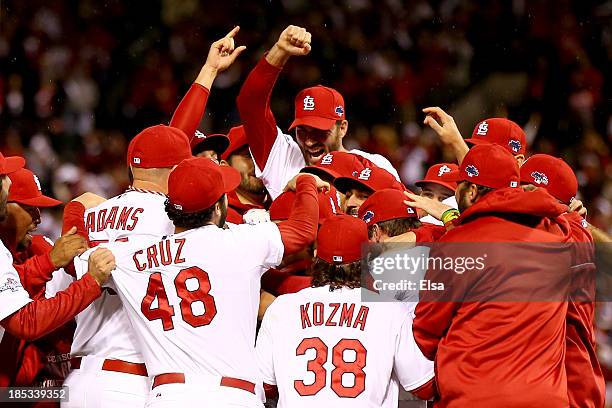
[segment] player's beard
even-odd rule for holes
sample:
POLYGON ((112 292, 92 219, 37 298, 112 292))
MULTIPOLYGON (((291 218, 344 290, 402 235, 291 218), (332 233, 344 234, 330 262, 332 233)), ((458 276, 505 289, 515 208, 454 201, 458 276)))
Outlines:
POLYGON ((472 203, 468 200, 467 196, 468 188, 466 185, 468 183, 461 183, 457 188, 457 192, 456 196, 458 208, 459 212, 462 213, 466 210, 471 207, 472 203))
POLYGON ((7 205, 8 195, 8 191, 3 190, 5 189, 0 189, 0 222, 5 221, 7 217, 8 212, 7 205))
POLYGON ((223 228, 225 224, 227 216, 227 203, 225 199, 224 201, 220 207, 221 214, 218 222, 217 225, 219 228, 223 228))
POLYGON ((246 173, 248 174, 241 174, 241 180, 239 188, 241 190, 251 194, 260 195, 265 194, 266 191, 262 180, 254 176, 254 174, 246 173))

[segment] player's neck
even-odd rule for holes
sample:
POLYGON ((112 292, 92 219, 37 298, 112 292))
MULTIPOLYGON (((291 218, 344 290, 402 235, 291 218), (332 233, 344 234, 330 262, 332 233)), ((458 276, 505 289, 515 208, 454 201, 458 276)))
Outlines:
POLYGON ((144 190, 163 193, 163 194, 167 194, 167 187, 162 186, 159 184, 154 182, 148 181, 138 180, 134 180, 133 184, 132 182, 132 187, 144 190))
POLYGON ((261 206, 264 202, 266 197, 266 193, 264 192, 260 194, 247 192, 242 190, 239 188, 235 190, 235 191, 238 198, 240 202, 244 204, 255 205, 261 206))

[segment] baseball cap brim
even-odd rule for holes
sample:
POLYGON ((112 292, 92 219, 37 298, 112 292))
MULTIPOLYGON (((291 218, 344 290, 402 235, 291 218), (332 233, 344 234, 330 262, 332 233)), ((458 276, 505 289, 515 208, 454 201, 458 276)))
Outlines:
POLYGON ((224 165, 220 165, 219 170, 222 176, 224 185, 224 193, 230 192, 234 190, 239 186, 241 179, 241 175, 237 170, 232 167, 224 165))
POLYGON ((192 154, 196 155, 201 152, 207 150, 212 150, 218 153, 218 154, 222 154, 226 151, 230 144, 230 141, 228 137, 224 135, 210 135, 199 142, 192 147, 192 154))
POLYGON ((25 205, 37 207, 53 207, 62 204, 62 202, 47 196, 42 195, 40 196, 28 199, 24 199, 12 200, 14 202, 25 205))
POLYGON ((347 177, 340 177, 334 180, 334 186, 340 193, 344 194, 351 189, 355 188, 363 190, 374 191, 374 190, 365 184, 353 178, 347 177))
POLYGON ((25 163, 25 159, 23 157, 15 156, 5 157, 4 165, 0 169, 0 175, 6 175, 14 172, 24 167, 25 163))
POLYGON ((336 122, 336 119, 332 119, 315 116, 304 116, 306 117, 297 118, 293 121, 289 128, 290 131, 295 127, 304 125, 312 127, 321 130, 329 130, 333 127, 336 122))
POLYGON ((444 187, 450 189, 448 190, 455 191, 456 187, 451 184, 447 183, 443 181, 435 180, 419 180, 414 183, 417 187, 423 187, 422 185, 427 183, 430 184, 436 184, 444 187))
POLYGON ((307 166, 300 170, 300 173, 308 173, 316 175, 325 180, 330 179, 334 180, 341 177, 340 173, 334 171, 330 169, 325 169, 321 167, 313 166, 307 166))
POLYGON ((468 144, 476 145, 495 144, 485 139, 474 138, 472 138, 474 137, 463 140, 468 144))

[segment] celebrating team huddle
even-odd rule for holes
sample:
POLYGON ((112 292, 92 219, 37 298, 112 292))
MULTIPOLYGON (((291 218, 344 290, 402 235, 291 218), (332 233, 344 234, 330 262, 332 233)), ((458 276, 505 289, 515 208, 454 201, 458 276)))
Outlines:
MULTIPOLYGON (((0 314, 3 343, 11 343, 16 356, 35 339, 51 339, 53 353, 63 347, 67 356, 63 372, 16 361, 4 368, 3 378, 38 378, 29 384, 69 386, 70 398, 61 407, 260 407, 275 400, 279 407, 398 407, 400 387, 418 399, 433 400, 437 407, 604 407, 604 381, 594 349, 594 240, 581 203, 575 199, 578 187, 574 172, 563 160, 540 153, 527 158, 526 133, 515 123, 505 118, 485 118, 475 125, 472 137, 464 140, 450 115, 438 107, 426 108, 424 124, 432 128, 455 155, 456 163, 435 163, 416 184, 420 194, 410 192, 386 157, 344 147, 343 139, 350 130, 344 98, 337 90, 319 85, 299 91, 294 101, 295 115, 288 134, 279 129, 270 106, 274 85, 288 59, 310 53, 312 35, 304 28, 289 25, 249 74, 235 102, 242 122, 227 134, 205 134, 198 130, 215 76, 229 67, 246 48, 234 46, 238 27, 211 46, 205 65, 167 124, 146 127, 130 141, 126 154, 131 187, 122 194, 108 199, 86 192, 65 205, 62 237, 54 244, 27 234, 24 239, 2 235, 0 286, 0 314), (441 284, 440 288, 412 295, 396 290, 388 296, 375 285, 376 274, 367 269, 373 258, 410 252, 449 255, 448 243, 523 244, 522 258, 508 253, 489 257, 484 269, 457 273, 433 267, 420 271, 419 278, 441 284), (543 245, 553 262, 538 262, 543 245), (553 286, 559 298, 539 298, 553 286), (74 319, 75 329, 65 331, 74 319)), ((61 204, 43 194, 23 158, 0 156, 0 218, 9 221, 25 210, 35 224, 40 221, 39 208, 61 204)), ((20 361, 40 358, 24 353, 20 361)))

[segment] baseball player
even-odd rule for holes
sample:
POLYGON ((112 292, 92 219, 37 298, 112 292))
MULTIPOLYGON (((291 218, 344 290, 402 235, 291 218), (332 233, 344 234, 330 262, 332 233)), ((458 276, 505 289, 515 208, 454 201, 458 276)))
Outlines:
POLYGON ((464 140, 459 131, 452 117, 439 107, 429 107, 422 110, 428 115, 424 120, 424 124, 428 125, 439 135, 442 142, 451 148, 460 164, 467 153, 469 149, 468 145, 487 144, 491 143, 500 145, 510 152, 515 158, 520 168, 525 159, 527 144, 525 133, 517 123, 505 118, 492 118, 486 119, 477 123, 470 138, 464 140))
POLYGON ((436 375, 441 407, 491 406, 500 407, 568 407, 568 401, 565 365, 565 336, 567 304, 564 300, 569 290, 571 255, 569 224, 560 216, 568 209, 542 189, 526 192, 518 186, 520 175, 516 159, 505 149, 495 143, 472 146, 457 172, 446 173, 443 179, 458 182, 457 195, 461 215, 454 228, 444 235, 430 254, 431 258, 471 259, 475 263, 480 257, 482 266, 466 268, 431 266, 425 276, 426 281, 442 285, 444 290, 424 290, 419 293, 419 303, 416 308, 413 329, 416 341, 425 356, 436 361, 436 375), (466 242, 476 242, 473 246, 465 245, 466 242))
MULTIPOLYGON (((321 85, 302 90, 295 98, 295 119, 288 130, 295 129, 296 141, 289 135, 283 133, 276 125, 275 119, 270 107, 270 98, 275 82, 283 67, 290 57, 309 54, 311 47, 311 34, 303 28, 289 25, 281 34, 277 42, 251 72, 244 83, 237 99, 237 104, 256 166, 256 176, 262 179, 273 200, 282 192, 287 182, 305 166, 314 164, 332 150, 346 151, 341 141, 348 131, 343 96, 335 90, 321 85)), ((386 170, 399 180, 399 175, 388 160, 382 156, 352 149, 350 153, 362 156, 386 170)))
MULTIPOLYGON (((131 328, 116 292, 111 288, 106 288, 101 297, 76 318, 77 324, 71 350, 71 362, 72 370, 64 383, 72 389, 70 401, 63 403, 64 407, 79 407, 91 404, 98 406, 144 406, 149 387, 148 375, 140 349, 136 344, 131 328), (97 381, 98 387, 88 386, 93 381, 97 381)), ((187 137, 181 130, 163 125, 157 125, 145 129, 132 140, 128 147, 127 160, 132 182, 131 187, 124 193, 87 210, 82 219, 73 221, 74 225, 84 222, 87 237, 92 246, 112 242, 128 243, 134 239, 153 241, 173 232, 173 227, 164 210, 168 179, 171 169, 184 159, 191 157, 191 149, 187 137)))
MULTIPOLYGON (((109 250, 94 251, 88 262, 87 271, 78 281, 70 285, 65 291, 57 293, 53 298, 32 301, 23 287, 18 274, 13 265, 13 260, 11 254, 1 242, 0 245, 0 341, 4 335, 5 330, 17 338, 27 340, 33 340, 51 332, 64 324, 85 308, 100 295, 101 290, 100 285, 107 280, 114 265, 114 260, 109 250)), ((11 183, 9 175, 22 168, 25 163, 24 159, 20 157, 13 157, 5 158, 0 152, 0 221, 5 219, 7 215, 7 203, 8 193, 11 183)))
POLYGON ((237 225, 224 229, 227 206, 226 193, 236 188, 240 181, 239 173, 229 166, 219 166, 209 159, 195 158, 181 162, 171 174, 168 182, 169 194, 166 210, 175 227, 176 233, 137 251, 118 256, 120 265, 115 271, 114 282, 133 327, 149 373, 153 380, 148 406, 165 407, 229 406, 261 407, 262 388, 254 358, 254 344, 261 275, 269 268, 279 264, 284 254, 294 252, 314 241, 318 217, 317 186, 314 176, 302 175, 298 181, 296 202, 290 219, 279 224, 237 225))
POLYGON ((376 166, 370 166, 365 168, 355 175, 338 177, 334 181, 334 186, 345 198, 343 211, 348 215, 357 216, 360 205, 372 194, 376 191, 384 189, 396 189, 403 192, 406 188, 399 182, 388 172, 383 169, 376 166))
MULTIPOLYGON (((566 363, 568 395, 571 407, 581 407, 600 408, 605 405, 605 382, 596 352, 594 319, 595 315, 595 272, 593 237, 589 231, 587 221, 575 212, 567 212, 563 215, 570 223, 576 256, 574 261, 572 285, 566 320, 566 363)), ((545 189, 562 204, 569 206, 577 194, 578 184, 575 174, 568 164, 559 158, 544 154, 535 154, 525 161, 520 170, 521 183, 545 189)))
POLYGON ((258 336, 256 347, 257 360, 265 383, 277 385, 279 394, 279 407, 398 407, 398 384, 425 400, 433 396, 434 365, 422 355, 413 338, 408 304, 395 302, 365 303, 361 301, 360 279, 361 273, 361 246, 368 241, 367 227, 363 221, 347 215, 339 215, 327 219, 320 228, 317 239, 317 255, 313 268, 313 286, 292 294, 279 296, 266 311, 258 336))

